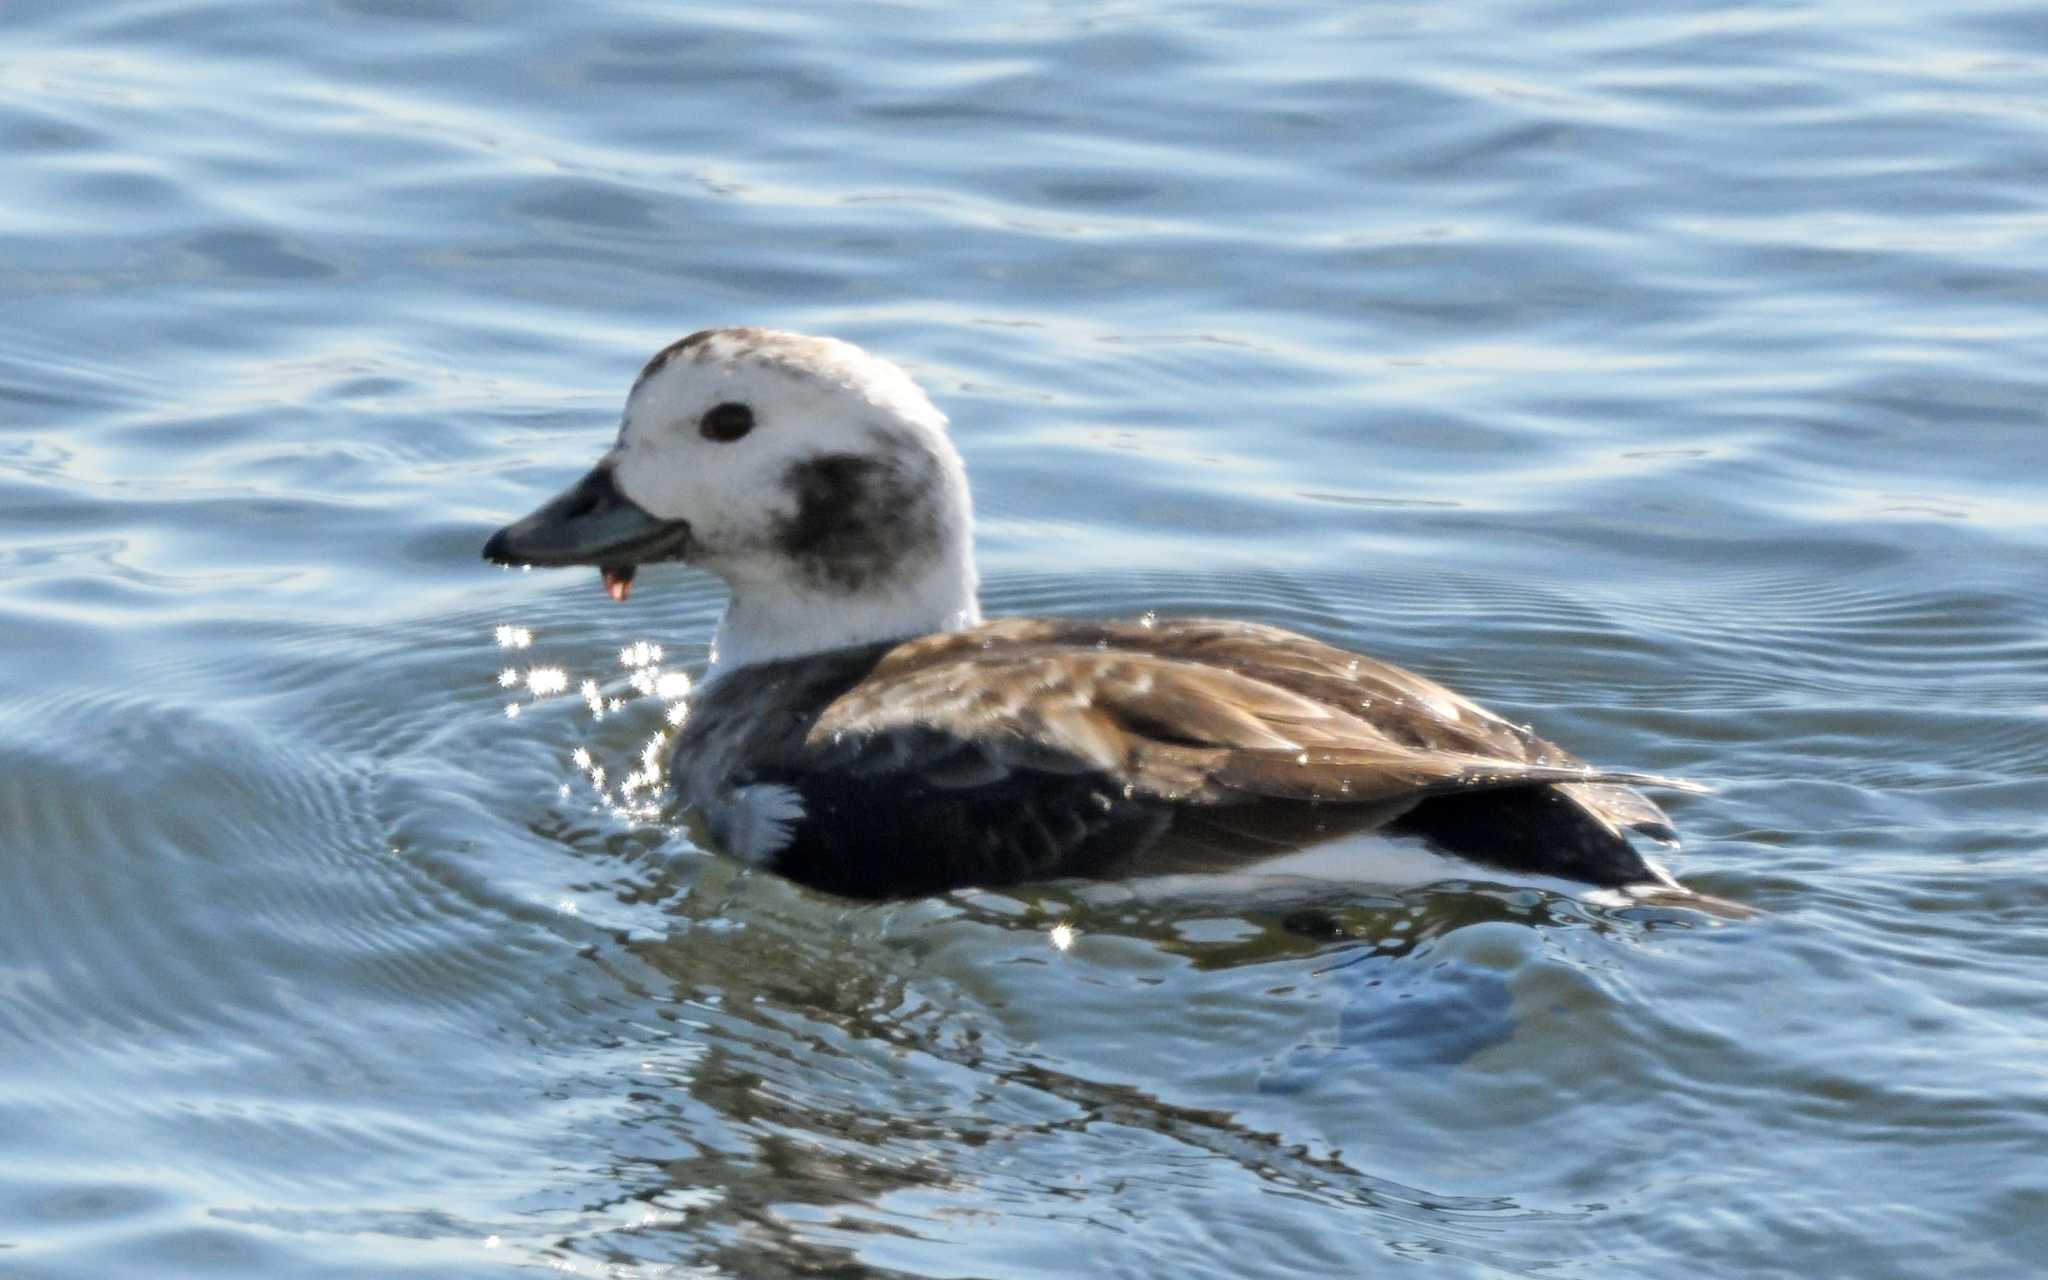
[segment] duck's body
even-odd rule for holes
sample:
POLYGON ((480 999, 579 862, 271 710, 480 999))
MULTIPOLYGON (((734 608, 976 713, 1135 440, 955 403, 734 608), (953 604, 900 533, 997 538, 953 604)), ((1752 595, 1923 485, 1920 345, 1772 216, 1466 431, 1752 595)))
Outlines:
POLYGON ((1668 839, 1665 815, 1623 784, 1665 780, 1599 771, 1423 677, 1272 627, 1210 619, 1119 624, 1007 618, 964 630, 745 667, 716 680, 692 708, 673 755, 675 786, 730 854, 849 897, 898 896, 1068 876, 1103 877, 1241 868, 1309 844, 1376 827, 1421 835, 1477 866, 1611 887, 1675 885, 1624 838, 1627 827, 1668 839))
POLYGON ((1667 817, 1629 784, 1687 787, 1664 778, 1599 770, 1420 675, 1283 630, 1239 621, 1161 620, 1122 624, 1046 619, 980 621, 964 473, 938 413, 901 371, 844 343, 756 329, 694 334, 655 357, 630 396, 619 444, 578 487, 492 539, 485 555, 502 563, 598 564, 614 597, 624 599, 637 563, 684 558, 726 578, 735 593, 672 757, 674 787, 728 854, 833 893, 876 898, 1071 876, 1106 877, 1247 867, 1346 834, 1375 829, 1414 833, 1471 864, 1505 873, 1672 896, 1686 893, 1628 837, 1671 838, 1667 817))

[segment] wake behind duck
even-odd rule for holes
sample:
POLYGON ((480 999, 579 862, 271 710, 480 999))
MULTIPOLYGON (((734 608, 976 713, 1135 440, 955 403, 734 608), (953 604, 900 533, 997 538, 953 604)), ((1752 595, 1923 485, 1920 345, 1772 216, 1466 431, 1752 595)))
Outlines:
POLYGON ((673 785, 728 855, 838 894, 880 898, 1054 878, 1206 873, 1272 864, 1278 856, 1371 829, 1418 836, 1452 859, 1443 876, 1558 879, 1646 899, 1730 907, 1687 891, 1628 838, 1674 839, 1668 817, 1632 786, 1701 790, 1675 779, 1594 767, 1425 677, 1276 627, 1207 618, 1116 622, 980 616, 968 483, 942 414, 903 370, 846 342, 767 329, 729 328, 699 331, 656 354, 629 392, 618 441, 589 474, 548 504, 490 537, 483 555, 500 565, 597 566, 608 594, 625 601, 640 564, 680 560, 722 578, 732 594, 670 763, 673 785))

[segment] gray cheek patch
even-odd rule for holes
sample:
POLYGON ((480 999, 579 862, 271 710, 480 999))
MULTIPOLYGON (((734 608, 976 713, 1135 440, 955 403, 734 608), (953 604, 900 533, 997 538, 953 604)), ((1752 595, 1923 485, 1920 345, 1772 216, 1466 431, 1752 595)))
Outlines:
POLYGON ((776 547, 815 585, 856 594, 896 574, 904 566, 928 559, 940 546, 941 528, 934 497, 933 462, 921 451, 895 446, 892 441, 878 439, 879 455, 835 454, 809 459, 789 467, 783 483, 794 499, 794 513, 778 521, 773 532, 776 547))

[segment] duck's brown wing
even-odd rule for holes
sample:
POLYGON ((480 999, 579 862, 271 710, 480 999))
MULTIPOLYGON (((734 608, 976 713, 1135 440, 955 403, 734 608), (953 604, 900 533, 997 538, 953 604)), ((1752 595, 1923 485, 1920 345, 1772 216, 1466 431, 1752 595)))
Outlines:
MULTIPOLYGON (((1103 846, 1110 838, 1180 826, 1228 834, 1240 850, 1259 852, 1261 832, 1276 837, 1263 852, 1398 817, 1434 797, 1516 790, 1686 784, 1647 775, 1593 769, 1525 733, 1423 678, 1277 629, 1200 622, 1124 627, 1019 620, 899 645, 828 706, 776 763, 775 776, 809 795, 832 791, 834 806, 860 805, 894 825, 940 823, 937 814, 970 811, 1001 826, 1004 803, 1021 805, 1034 851, 1010 860, 1038 875, 1123 869, 1103 846), (1040 827, 1066 829, 1073 852, 1041 846, 1040 827)), ((1619 883, 1617 869, 1597 865, 1580 878, 1619 883)), ((1618 841, 1609 819, 1595 819, 1618 841)))
MULTIPOLYGON (((1094 641, 1239 671, 1326 705, 1345 708, 1394 741, 1422 751, 1442 751, 1535 764, 1584 768, 1582 759, 1433 680, 1406 669, 1276 627, 1228 620, 1187 619, 1152 625, 1116 624, 1095 627, 1094 641)), ((1592 820, 1615 833, 1630 829, 1663 843, 1676 843, 1676 831, 1658 805, 1624 784, 1581 782, 1558 784, 1560 791, 1592 820)), ((1667 779, 1646 785, 1668 785, 1667 779)))
POLYGON ((1021 771, 1100 773, 1147 795, 1171 801, 1218 804, 1249 796, 1344 805, 1533 784, 1697 786, 1655 775, 1596 769, 1553 748, 1543 756, 1527 751, 1527 742, 1548 747, 1446 690, 1409 676, 1420 696, 1408 696, 1395 714, 1361 714, 1340 702, 1288 689, 1266 669, 1208 663, 1192 657, 1057 643, 984 648, 958 647, 932 661, 897 662, 893 653, 819 715, 804 738, 802 752, 812 766, 859 773, 911 771, 969 786, 987 785, 1021 771), (1470 732, 1455 718, 1460 711, 1478 722, 1470 732))

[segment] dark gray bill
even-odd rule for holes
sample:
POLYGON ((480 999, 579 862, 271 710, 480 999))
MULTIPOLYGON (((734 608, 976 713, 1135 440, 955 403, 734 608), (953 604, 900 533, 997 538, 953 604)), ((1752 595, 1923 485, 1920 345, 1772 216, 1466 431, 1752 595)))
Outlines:
POLYGON ((483 558, 502 565, 559 566, 589 565, 600 568, 607 591, 617 600, 626 599, 636 565, 655 560, 684 558, 691 534, 687 521, 661 519, 638 506, 617 490, 611 466, 601 464, 557 497, 530 514, 494 533, 483 548, 483 558))

